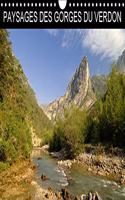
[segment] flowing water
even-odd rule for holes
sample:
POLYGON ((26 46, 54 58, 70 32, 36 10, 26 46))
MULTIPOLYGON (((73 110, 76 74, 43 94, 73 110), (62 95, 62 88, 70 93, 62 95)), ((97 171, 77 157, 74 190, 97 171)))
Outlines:
POLYGON ((57 160, 53 158, 49 155, 46 153, 41 152, 40 150, 37 150, 33 152, 33 162, 38 166, 36 174, 36 178, 38 183, 41 187, 46 188, 50 187, 56 190, 60 190, 62 187, 66 187, 72 194, 77 195, 84 194, 90 191, 96 191, 99 193, 103 200, 125 200, 125 187, 118 185, 116 182, 102 178, 98 176, 91 175, 90 173, 83 170, 84 169, 76 164, 73 165, 73 166, 70 170, 65 173, 64 170, 57 165, 57 160), (41 181, 41 175, 44 174, 50 179, 46 181, 41 181), (41 159, 36 159, 41 156, 43 158, 41 159), (67 181, 67 177, 68 175, 68 179, 67 181))

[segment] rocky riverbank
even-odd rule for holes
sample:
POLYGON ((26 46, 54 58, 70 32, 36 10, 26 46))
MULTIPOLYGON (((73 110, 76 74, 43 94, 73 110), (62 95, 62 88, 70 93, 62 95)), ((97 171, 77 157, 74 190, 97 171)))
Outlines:
POLYGON ((101 154, 97 155, 90 153, 82 153, 73 160, 59 160, 57 164, 63 167, 71 168, 72 164, 76 163, 80 165, 91 173, 97 175, 113 179, 119 183, 121 184, 125 184, 125 158, 123 157, 116 156, 112 155, 113 156, 105 155, 101 154))
POLYGON ((83 194, 80 196, 74 196, 67 191, 66 189, 62 188, 61 191, 56 192, 51 189, 53 188, 44 189, 38 185, 39 184, 35 181, 31 181, 33 182, 31 183, 35 189, 35 192, 33 196, 33 200, 48 200, 46 199, 51 200, 102 200, 98 193, 96 192, 90 192, 87 194, 83 194))
POLYGON ((83 165, 89 171, 93 173, 98 175, 107 177, 112 178, 119 182, 121 184, 125 184, 125 160, 124 158, 116 157, 118 156, 113 157, 109 157, 105 155, 95 155, 84 153, 78 156, 76 160, 77 162, 78 163, 83 165))
MULTIPOLYGON (((0 200, 42 200, 78 200, 84 200, 89 199, 93 200, 98 199, 100 200, 102 198, 95 192, 90 192, 87 194, 82 194, 81 192, 81 196, 74 196, 67 191, 63 187, 61 191, 56 192, 50 188, 46 189, 44 189, 35 181, 34 176, 34 170, 38 168, 33 165, 32 165, 31 161, 25 160, 20 160, 12 165, 7 171, 3 171, 0 175, 0 200)), ((122 184, 125 184, 125 160, 123 156, 119 156, 99 154, 98 155, 94 153, 90 152, 83 153, 81 154, 73 160, 63 160, 62 157, 61 152, 59 153, 51 153, 51 154, 54 158, 56 157, 59 167, 60 167, 65 170, 66 168, 70 169, 71 168, 73 164, 78 164, 88 171, 93 174, 93 173, 100 176, 105 176, 109 178, 111 178, 117 181, 122 184)), ((44 148, 41 149, 46 152, 48 148, 47 149, 47 146, 44 148)), ((41 157, 38 158, 42 159, 41 157)))
POLYGON ((44 168, 42 171, 42 166, 47 167, 46 164, 46 158, 47 160, 47 165, 48 163, 48 158, 49 160, 50 158, 49 163, 52 168, 50 170, 54 171, 56 170, 62 172, 60 173, 64 173, 65 178, 67 178, 67 182, 69 177, 68 175, 67 166, 70 170, 71 164, 70 166, 71 161, 70 160, 62 161, 63 167, 60 163, 61 166, 57 166, 58 159, 61 155, 61 151, 60 153, 53 153, 55 152, 50 153, 51 156, 49 156, 48 153, 46 146, 38 150, 38 153, 37 150, 34 152, 33 156, 35 156, 35 161, 37 167, 38 165, 38 171, 36 179, 34 179, 31 183, 35 190, 35 192, 33 195, 33 199, 36 200, 60 200, 89 200, 87 199, 96 200, 94 199, 100 200, 101 198, 98 194, 97 192, 90 192, 86 194, 81 189, 81 193, 80 191, 79 196, 74 196, 74 193, 70 193, 66 188, 65 186, 62 186, 62 177, 64 182, 64 176, 60 177, 60 175, 59 176, 61 179, 60 178, 58 183, 58 179, 56 180, 55 184, 61 183, 61 187, 57 187, 56 190, 51 180, 52 180, 55 181, 55 179, 53 180, 53 175, 52 177, 50 172, 47 173, 46 169, 44 172, 44 168), (50 160, 53 158, 51 157, 52 155, 55 160, 55 165, 52 164, 52 167, 50 160), (46 185, 45 186, 45 187, 42 186, 46 185), (47 183, 49 182, 50 184, 47 183), (43 155, 42 153, 43 151, 43 155))

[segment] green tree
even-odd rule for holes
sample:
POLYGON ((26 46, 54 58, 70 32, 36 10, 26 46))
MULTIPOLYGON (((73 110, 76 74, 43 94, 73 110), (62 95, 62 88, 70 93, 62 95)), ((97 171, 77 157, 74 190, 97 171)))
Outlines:
POLYGON ((71 158, 75 157, 75 156, 83 150, 83 145, 85 137, 86 131, 86 115, 85 111, 81 111, 81 110, 74 106, 69 110, 66 110, 63 118, 58 120, 55 126, 54 131, 53 139, 50 144, 50 148, 58 151, 62 149, 65 151, 66 157, 71 158))
MULTIPOLYGON (((29 157, 32 148, 31 131, 30 127, 32 126, 38 136, 42 138, 45 130, 48 132, 51 128, 51 123, 45 115, 42 110, 38 104, 34 93, 27 80, 25 75, 19 62, 15 57, 12 51, 11 44, 9 38, 8 31, 0 29, 0 161, 5 162, 12 162, 21 157, 29 157)), ((1 164, 2 168, 5 168, 3 163, 1 164)))
POLYGON ((124 147, 125 139, 125 75, 120 73, 117 71, 115 66, 114 66, 111 73, 109 75, 107 81, 107 91, 105 95, 102 99, 97 101, 94 107, 91 111, 89 117, 87 130, 88 130, 86 141, 87 142, 97 143, 100 142, 104 144, 110 144, 115 146, 124 147))

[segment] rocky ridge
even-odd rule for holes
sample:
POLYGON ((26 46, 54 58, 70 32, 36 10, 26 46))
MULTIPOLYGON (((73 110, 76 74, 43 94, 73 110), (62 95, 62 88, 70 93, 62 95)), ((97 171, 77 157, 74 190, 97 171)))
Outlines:
POLYGON ((93 75, 91 79, 94 90, 98 98, 99 97, 103 97, 105 94, 107 90, 107 77, 104 75, 94 75, 94 77, 93 75))
POLYGON ((124 50, 121 55, 121 57, 120 55, 117 61, 117 67, 118 71, 125 73, 125 50, 124 50))
POLYGON ((52 120, 56 119, 56 117, 62 115, 65 109, 69 108, 74 104, 79 107, 83 108, 89 108, 94 104, 96 97, 95 99, 95 94, 92 85, 89 72, 89 66, 87 57, 84 57, 76 71, 74 75, 67 88, 65 95, 56 100, 48 105, 49 106, 44 107, 44 111, 47 116, 52 120))

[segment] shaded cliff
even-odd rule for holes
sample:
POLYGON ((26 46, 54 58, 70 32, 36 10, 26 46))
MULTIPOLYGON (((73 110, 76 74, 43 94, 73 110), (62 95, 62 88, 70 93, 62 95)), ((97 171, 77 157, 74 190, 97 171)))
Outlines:
POLYGON ((99 96, 99 98, 104 96, 107 90, 107 77, 104 75, 94 75, 91 79, 94 90, 97 96, 98 98, 99 96))
POLYGON ((125 49, 119 57, 117 61, 117 67, 118 71, 125 73, 125 49))

